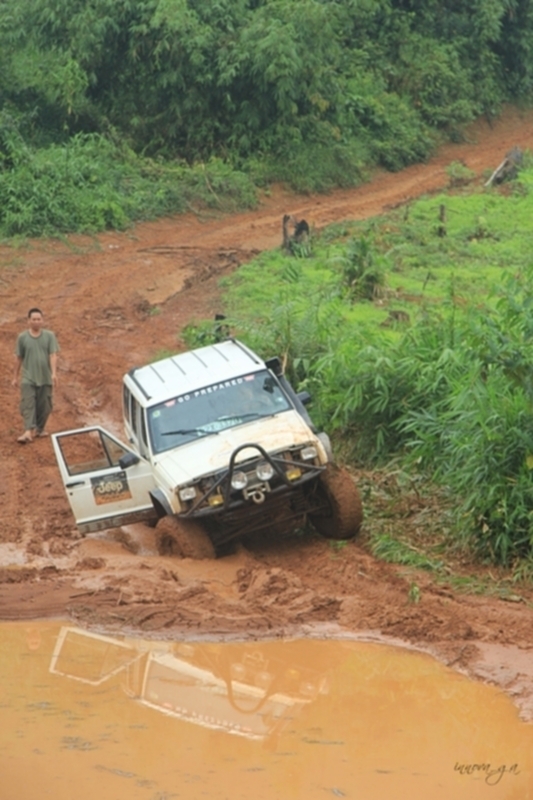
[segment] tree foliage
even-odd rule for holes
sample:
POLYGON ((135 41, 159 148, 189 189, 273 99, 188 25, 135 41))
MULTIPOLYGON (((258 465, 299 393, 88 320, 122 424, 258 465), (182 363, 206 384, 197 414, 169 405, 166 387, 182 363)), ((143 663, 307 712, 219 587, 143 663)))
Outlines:
POLYGON ((484 111, 493 111, 504 98, 531 89, 533 12, 516 0, 476 0, 472 3, 402 0, 67 0, 4 0, 0 32, 0 104, 12 103, 20 113, 32 114, 33 130, 56 136, 116 130, 135 150, 184 157, 191 161, 215 154, 244 158, 259 152, 267 154, 295 151, 300 147, 349 146, 356 139, 364 143, 366 157, 394 167, 425 157, 431 144, 428 133, 431 128, 453 129, 484 111))
MULTIPOLYGON (((495 114, 504 99, 530 98, 533 87, 533 11, 517 0, 480 0, 467 4, 449 0, 155 0, 2 0, 0 39, 0 170, 16 170, 13 133, 15 129, 28 154, 40 147, 66 146, 73 137, 98 135, 141 156, 194 165, 218 160, 247 173, 257 185, 282 180, 299 191, 321 191, 362 182, 368 168, 378 165, 394 170, 427 158, 440 135, 460 137, 462 126, 482 113, 495 114)), ((24 209, 21 215, 30 223, 32 217, 24 209)))

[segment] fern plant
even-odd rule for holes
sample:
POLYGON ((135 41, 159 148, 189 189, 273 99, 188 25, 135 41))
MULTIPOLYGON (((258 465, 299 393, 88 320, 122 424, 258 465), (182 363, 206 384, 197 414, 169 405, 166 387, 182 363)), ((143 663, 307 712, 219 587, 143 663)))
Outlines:
POLYGON ((350 241, 346 249, 343 261, 342 279, 350 294, 354 298, 373 300, 378 298, 385 283, 385 278, 387 267, 387 260, 373 246, 370 240, 363 235, 350 241))

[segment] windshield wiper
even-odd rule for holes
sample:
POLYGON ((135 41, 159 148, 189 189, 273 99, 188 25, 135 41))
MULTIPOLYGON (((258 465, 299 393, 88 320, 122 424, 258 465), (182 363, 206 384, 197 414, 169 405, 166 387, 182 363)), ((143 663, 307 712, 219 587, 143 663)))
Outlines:
POLYGON ((200 427, 198 428, 186 428, 169 431, 165 431, 161 432, 161 435, 185 435, 194 433, 203 435, 207 435, 213 431, 207 431, 200 427))

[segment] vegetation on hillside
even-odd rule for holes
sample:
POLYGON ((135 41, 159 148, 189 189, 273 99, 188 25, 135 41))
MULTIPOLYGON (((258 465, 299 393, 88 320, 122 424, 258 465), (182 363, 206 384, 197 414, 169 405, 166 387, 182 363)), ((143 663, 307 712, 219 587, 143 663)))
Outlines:
POLYGON ((76 134, 66 142, 35 150, 28 148, 20 136, 13 132, 6 149, 12 167, 0 171, 0 231, 5 237, 56 235, 75 231, 89 233, 109 229, 122 230, 139 220, 151 219, 198 208, 223 208, 230 211, 254 206, 256 201, 255 189, 248 176, 216 159, 190 167, 180 164, 163 163, 140 157, 124 145, 97 134, 76 134))
POLYGON ((360 183, 369 167, 380 165, 393 170, 428 157, 439 135, 460 137, 462 126, 481 114, 495 115, 504 100, 531 100, 533 72, 533 10, 517 0, 478 0, 472 3, 411 0, 145 0, 3 0, 0 33, 0 235, 121 227, 137 217, 182 210, 185 202, 224 204, 249 199, 252 187, 280 179, 303 191, 360 183), (202 164, 211 171, 207 184, 186 169, 202 164))
MULTIPOLYGON (((533 278, 531 216, 533 212, 533 169, 524 169, 510 191, 467 190, 420 200, 379 219, 328 228, 313 238, 311 257, 294 258, 277 251, 265 253, 224 281, 226 308, 233 330, 265 356, 281 354, 291 380, 314 396, 313 417, 333 436, 344 458, 364 470, 392 464, 412 481, 430 481, 452 499, 454 541, 502 565, 533 557, 533 278)), ((188 331, 192 341, 208 337, 209 322, 188 331)))

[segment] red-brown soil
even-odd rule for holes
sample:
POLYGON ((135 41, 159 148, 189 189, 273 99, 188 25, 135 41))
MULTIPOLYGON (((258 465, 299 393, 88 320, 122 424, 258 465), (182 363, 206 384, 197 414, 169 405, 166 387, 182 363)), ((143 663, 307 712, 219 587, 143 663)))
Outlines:
MULTIPOLYGON (((280 245, 282 215, 287 212, 303 216, 318 229, 337 220, 371 217, 422 194, 448 187, 447 165, 458 160, 475 173, 479 186, 514 145, 533 150, 533 114, 509 110, 490 126, 482 120, 471 128, 464 143, 444 146, 429 163, 411 167, 397 174, 379 173, 365 186, 324 196, 294 197, 279 189, 263 199, 257 210, 232 216, 182 216, 140 225, 126 233, 107 233, 94 238, 75 236, 63 242, 45 240, 0 249, 2 379, 0 401, 6 413, 2 425, 0 561, 0 620, 57 617, 109 631, 135 631, 148 636, 244 638, 285 635, 384 637, 427 650, 459 670, 502 686, 514 698, 524 718, 533 719, 533 587, 521 586, 510 599, 460 593, 425 574, 380 562, 366 550, 364 537, 340 549, 312 536, 252 546, 217 561, 191 561, 156 555, 152 530, 141 526, 79 538, 60 479, 49 438, 19 446, 18 389, 11 385, 15 336, 26 326, 26 310, 35 304, 45 311, 47 326, 56 332, 61 346, 59 378, 50 430, 61 430, 98 422, 121 435, 121 379, 124 372, 163 351, 180 348, 179 331, 186 323, 210 317, 219 309, 218 280, 259 251, 280 245)), ((419 498, 405 498, 394 524, 400 527, 422 518, 419 498)))

